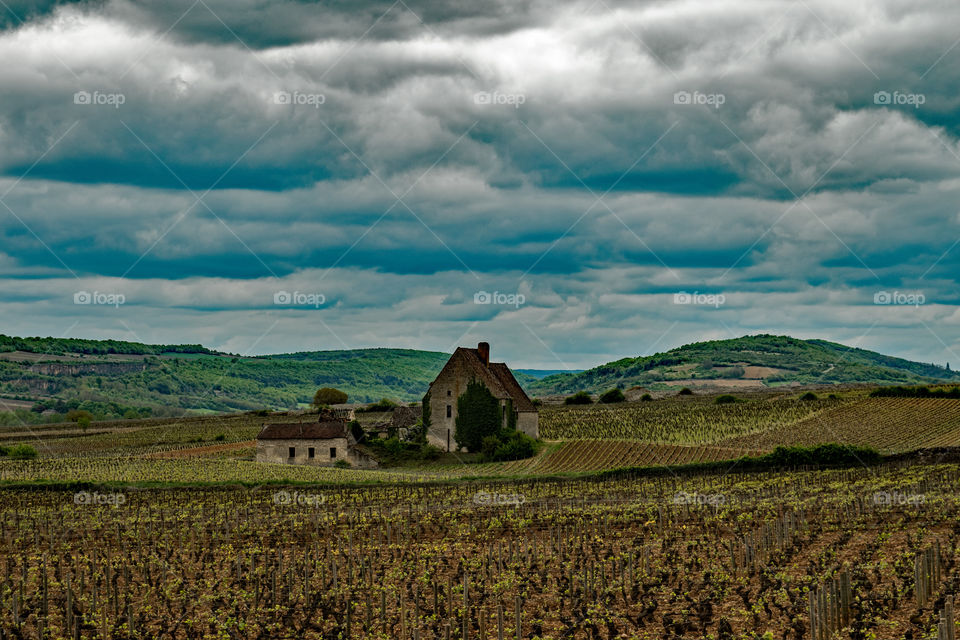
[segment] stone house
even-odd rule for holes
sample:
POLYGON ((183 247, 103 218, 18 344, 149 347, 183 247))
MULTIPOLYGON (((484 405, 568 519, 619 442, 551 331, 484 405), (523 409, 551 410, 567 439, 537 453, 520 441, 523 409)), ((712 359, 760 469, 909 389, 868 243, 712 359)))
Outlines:
POLYGON ((424 408, 429 407, 429 416, 424 416, 425 420, 429 419, 428 442, 446 451, 456 450, 456 443, 454 438, 457 413, 457 400, 466 390, 469 383, 475 380, 481 382, 500 403, 502 420, 504 429, 514 423, 518 430, 534 438, 539 437, 538 411, 505 363, 490 362, 490 345, 481 341, 476 349, 458 347, 431 385, 423 402, 424 408))
POLYGON ((256 439, 256 461, 263 462, 320 466, 333 466, 339 461, 345 461, 353 467, 360 468, 377 468, 378 462, 366 449, 359 445, 348 428, 346 421, 329 414, 320 416, 318 422, 310 423, 286 423, 264 424, 256 439))

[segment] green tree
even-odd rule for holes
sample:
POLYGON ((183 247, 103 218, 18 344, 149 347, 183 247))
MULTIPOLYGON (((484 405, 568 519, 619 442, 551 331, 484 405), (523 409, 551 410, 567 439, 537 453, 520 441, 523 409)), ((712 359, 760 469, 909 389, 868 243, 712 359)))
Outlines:
POLYGON ((66 413, 66 419, 79 424, 84 418, 88 427, 93 415, 89 411, 78 409, 72 409, 66 413))
POLYGON ((335 404, 342 404, 347 402, 348 396, 346 393, 334 388, 325 387, 317 390, 313 399, 313 406, 317 408, 335 404))
POLYGON ((501 427, 501 419, 499 403, 483 383, 474 380, 467 384, 467 389, 457 400, 457 417, 455 423, 455 440, 459 446, 473 452, 480 451, 485 437, 494 436, 498 433, 501 427))

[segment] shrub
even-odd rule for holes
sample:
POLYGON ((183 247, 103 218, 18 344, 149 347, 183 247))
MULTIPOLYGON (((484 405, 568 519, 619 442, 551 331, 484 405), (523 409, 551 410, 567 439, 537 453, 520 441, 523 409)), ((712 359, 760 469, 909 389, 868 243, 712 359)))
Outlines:
POLYGON ((215 436, 214 440, 218 442, 224 442, 226 439, 226 435, 222 433, 215 436))
POLYGON ((346 403, 349 395, 337 389, 327 387, 318 389, 315 394, 313 400, 313 406, 318 408, 323 406, 346 403))
POLYGON ((644 393, 641 397, 640 400, 644 402, 648 402, 653 401, 653 397, 648 393, 644 393))
POLYGON ((29 460, 37 457, 37 452, 33 447, 23 444, 19 444, 7 449, 7 455, 14 460, 29 460))
POLYGON ((602 403, 617 403, 624 402, 626 399, 622 391, 618 388, 614 388, 609 390, 600 396, 599 401, 602 403))
POLYGON ((715 402, 717 404, 731 404, 735 403, 739 401, 735 396, 728 394, 724 394, 716 397, 715 402))
POLYGON ((482 443, 481 454, 481 460, 485 462, 517 460, 533 456, 536 452, 537 445, 535 440, 520 431, 504 429, 495 435, 485 437, 482 443))
POLYGON ((481 457, 485 460, 493 460, 497 449, 501 444, 500 438, 496 435, 490 435, 484 437, 481 444, 481 457))
POLYGON ((68 411, 66 415, 66 419, 72 422, 79 423, 82 418, 86 418, 88 422, 93 419, 93 415, 89 411, 77 409, 73 409, 68 411))
POLYGON ((349 469, 353 466, 346 460, 341 459, 334 462, 334 467, 342 469, 349 469))
POLYGON ((567 405, 584 405, 593 403, 592 397, 585 391, 579 391, 565 399, 564 403, 567 405))
POLYGON ((371 404, 356 410, 360 412, 376 412, 391 411, 398 406, 398 403, 387 398, 383 398, 375 403, 371 404))
MULTIPOLYGON (((818 400, 818 396, 815 393, 807 391, 809 392, 804 393, 800 398, 801 401, 814 401, 818 400)), ((835 394, 830 394, 835 398, 835 394)))
POLYGON ((531 401, 533 405, 538 407, 543 405, 543 403, 542 399, 538 398, 533 398, 531 401))
POLYGON ((403 442, 394 437, 386 439, 368 438, 363 444, 372 451, 381 464, 388 466, 411 461, 416 462, 434 460, 442 455, 442 451, 437 447, 423 443, 403 442))
POLYGON ((719 375, 720 378, 731 379, 737 379, 742 378, 745 373, 745 368, 738 366, 733 366, 722 370, 719 375))
POLYGON ((692 390, 687 387, 683 387, 677 394, 683 396, 694 395, 692 390))
POLYGON ((815 466, 839 466, 857 464, 877 464, 881 459, 880 453, 869 447, 850 446, 831 443, 810 447, 793 447, 777 446, 773 452, 762 457, 764 461, 780 467, 815 466))

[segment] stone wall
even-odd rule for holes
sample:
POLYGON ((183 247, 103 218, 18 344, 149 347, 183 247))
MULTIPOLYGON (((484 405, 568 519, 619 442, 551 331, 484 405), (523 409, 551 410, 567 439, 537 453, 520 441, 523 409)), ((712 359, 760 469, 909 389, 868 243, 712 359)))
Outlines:
POLYGON ((473 377, 461 361, 454 361, 442 372, 430 389, 430 428, 428 432, 428 441, 444 450, 455 450, 456 446, 454 436, 457 411, 457 398, 465 392, 467 384, 473 377), (447 417, 447 406, 450 406, 450 416, 447 417), (450 444, 450 449, 446 448, 448 440, 450 444))
POLYGON ((518 430, 535 439, 539 438, 538 420, 539 416, 537 412, 518 412, 517 428, 518 430))
POLYGON ((318 466, 332 466, 340 459, 352 464, 348 441, 345 437, 341 438, 310 440, 300 439, 278 440, 257 440, 257 462, 264 462, 318 466), (313 458, 309 457, 309 447, 314 447, 315 454, 313 458), (292 459, 289 454, 290 447, 295 449, 295 455, 292 459), (331 447, 336 449, 335 457, 330 456, 331 447))

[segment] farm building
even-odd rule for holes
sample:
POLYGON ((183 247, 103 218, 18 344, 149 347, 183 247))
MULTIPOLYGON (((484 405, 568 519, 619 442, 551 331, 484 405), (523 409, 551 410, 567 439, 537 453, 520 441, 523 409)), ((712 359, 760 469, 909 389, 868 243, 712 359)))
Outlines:
POLYGON ((415 407, 401 406, 395 408, 392 412, 389 420, 379 422, 371 426, 368 430, 381 438, 396 437, 402 440, 406 440, 411 429, 415 427, 422 417, 422 407, 415 407))
POLYGON ((423 402, 425 410, 429 406, 429 415, 424 417, 425 422, 429 420, 428 441, 446 451, 456 450, 456 443, 454 439, 457 412, 457 400, 466 390, 469 382, 480 381, 500 403, 503 428, 515 425, 517 429, 534 438, 538 438, 539 430, 537 409, 515 378, 505 363, 490 362, 490 345, 481 341, 476 349, 458 347, 431 385, 423 402))
POLYGON ((333 466, 340 461, 345 461, 353 467, 362 468, 376 468, 378 464, 375 458, 359 445, 347 425, 346 421, 338 418, 331 413, 321 414, 317 422, 309 423, 286 423, 264 424, 256 439, 257 462, 265 462, 322 466, 333 466))

